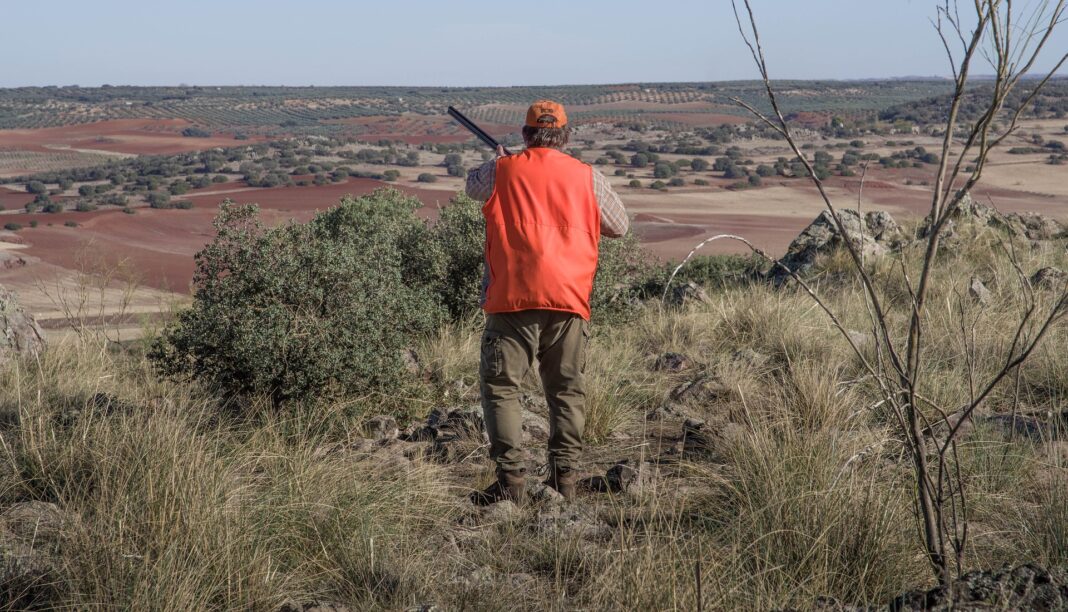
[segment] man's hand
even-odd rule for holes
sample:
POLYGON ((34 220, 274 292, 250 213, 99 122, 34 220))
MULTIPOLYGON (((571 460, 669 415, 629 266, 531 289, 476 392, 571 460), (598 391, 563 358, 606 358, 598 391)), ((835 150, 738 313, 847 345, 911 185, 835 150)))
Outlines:
POLYGON ((496 153, 498 158, 499 158, 507 156, 504 145, 499 144, 496 149, 496 153))

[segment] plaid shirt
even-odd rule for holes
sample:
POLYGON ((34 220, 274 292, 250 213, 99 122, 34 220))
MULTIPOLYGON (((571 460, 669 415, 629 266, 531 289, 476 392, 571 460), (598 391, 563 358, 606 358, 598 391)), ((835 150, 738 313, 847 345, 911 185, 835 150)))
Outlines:
MULTIPOLYGON (((601 225, 601 234, 607 237, 616 238, 625 235, 629 226, 629 220, 620 197, 612 188, 607 178, 595 168, 591 168, 593 177, 593 188, 600 211, 601 225)), ((495 180, 496 160, 489 160, 477 168, 470 171, 467 176, 465 191, 470 198, 477 200, 484 201, 488 199, 494 190, 495 180)))

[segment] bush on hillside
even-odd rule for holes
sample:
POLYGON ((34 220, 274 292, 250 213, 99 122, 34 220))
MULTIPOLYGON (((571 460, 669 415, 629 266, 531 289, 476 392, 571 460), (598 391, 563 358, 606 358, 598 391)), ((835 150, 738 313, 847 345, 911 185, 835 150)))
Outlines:
MULTIPOLYGON (((260 222, 257 207, 225 203, 215 225, 219 236, 196 256, 194 303, 157 340, 150 354, 153 361, 168 376, 199 378, 227 394, 266 394, 277 402, 394 391, 405 382, 403 350, 446 318, 460 319, 478 310, 483 270, 484 223, 479 202, 458 195, 432 228, 414 214, 420 201, 390 188, 356 199, 346 198, 335 208, 319 214, 309 223, 267 228, 260 222)), ((643 288, 660 270, 652 265, 634 236, 623 240, 601 240, 601 260, 590 301, 596 321, 617 320, 636 314, 643 288)))
POLYGON ((270 396, 276 403, 391 390, 399 385, 404 375, 403 352, 415 334, 430 330, 440 319, 438 300, 431 290, 445 273, 435 249, 424 248, 430 240, 427 226, 413 214, 420 202, 393 190, 381 190, 357 199, 345 198, 337 207, 318 214, 310 223, 266 228, 259 218, 258 207, 225 203, 215 222, 218 237, 196 256, 194 303, 156 341, 149 356, 165 375, 200 379, 226 394, 270 396))

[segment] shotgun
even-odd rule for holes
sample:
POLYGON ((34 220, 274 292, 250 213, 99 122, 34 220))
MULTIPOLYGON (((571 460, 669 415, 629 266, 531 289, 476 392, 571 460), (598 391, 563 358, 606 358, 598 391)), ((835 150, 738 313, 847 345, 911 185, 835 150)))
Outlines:
MULTIPOLYGON (((484 143, 496 151, 499 144, 495 139, 479 127, 473 122, 452 106, 449 106, 447 110, 448 114, 465 128, 468 130, 484 143)), ((506 147, 504 151, 507 156, 511 154, 506 147)))

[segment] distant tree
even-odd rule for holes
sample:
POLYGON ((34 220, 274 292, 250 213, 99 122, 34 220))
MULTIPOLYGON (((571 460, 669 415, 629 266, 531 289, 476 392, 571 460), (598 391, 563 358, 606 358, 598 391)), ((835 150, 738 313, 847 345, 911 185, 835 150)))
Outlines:
POLYGON ((58 181, 57 185, 60 190, 65 191, 70 189, 73 185, 73 181, 68 178, 63 178, 58 181))
POLYGON ((761 176, 757 175, 758 174, 753 174, 748 177, 748 182, 750 186, 756 187, 761 186, 763 182, 761 176))
POLYGON ((614 172, 615 177, 616 176, 624 176, 627 174, 625 170, 621 168, 617 168, 614 172))
POLYGON ((864 141, 857 139, 853 140, 849 143, 851 147, 859 149, 864 147, 865 145, 864 141))
POLYGON ((696 171, 704 171, 708 169, 710 165, 708 161, 702 158, 696 158, 691 161, 691 168, 696 171))
POLYGON ((81 185, 78 189, 78 194, 83 197, 87 197, 95 194, 95 189, 93 185, 81 185))
POLYGON ((84 200, 79 200, 75 206, 75 210, 79 212, 88 212, 96 210, 97 206, 91 202, 84 200))
POLYGON ((686 181, 680 177, 672 177, 668 182, 668 186, 684 186, 686 181))
POLYGON ((400 172, 394 169, 388 169, 383 172, 383 180, 391 182, 398 180, 400 176, 400 172))
POLYGON ((675 174, 676 172, 675 166, 666 162, 658 162, 654 167, 653 173, 655 178, 669 178, 675 174))
POLYGON ((9 222, 4 225, 4 229, 10 231, 17 231, 21 230, 23 226, 19 223, 9 222))
POLYGON ((174 203, 174 208, 179 209, 188 210, 193 208, 193 202, 188 200, 179 201, 174 203))
POLYGON ((170 194, 163 192, 152 192, 146 195, 145 199, 148 203, 150 207, 160 209, 171 208, 170 199, 170 194))
POLYGON ((228 181, 229 180, 227 176, 223 175, 220 174, 215 176, 211 179, 213 183, 224 183, 228 181))
POLYGON ((212 136, 211 132, 199 127, 195 126, 191 126, 182 130, 181 134, 185 137, 206 138, 212 136))
POLYGON ((181 195, 187 193, 190 187, 188 183, 184 181, 176 181, 169 186, 168 190, 171 195, 181 195))
POLYGON ((693 184, 696 185, 701 186, 705 186, 709 185, 709 181, 702 179, 698 178, 693 181, 693 184))
POLYGON ((46 185, 43 182, 34 180, 27 183, 25 188, 28 193, 35 194, 42 194, 47 193, 48 189, 46 185))
POLYGON ((442 165, 447 167, 454 165, 461 165, 463 160, 461 155, 457 153, 450 153, 445 155, 444 160, 442 165))
POLYGON ((731 165, 727 167, 724 173, 724 177, 730 179, 737 179, 746 178, 747 174, 746 170, 739 166, 735 165, 731 165))
POLYGON ((348 168, 340 167, 331 172, 331 181, 338 182, 343 182, 349 177, 350 173, 348 168))
POLYGON ((429 173, 420 173, 417 178, 417 182, 424 183, 432 183, 437 182, 438 178, 434 175, 429 173))
POLYGON ((628 186, 632 188, 640 188, 642 185, 640 180, 636 179, 633 179, 629 181, 628 186))
POLYGON ((649 163, 650 159, 648 154, 644 153, 637 153, 631 157, 630 162, 633 167, 639 168, 646 167, 649 163))
POLYGON ((659 180, 655 180, 650 184, 650 188, 658 190, 666 190, 666 185, 663 181, 659 180))
POLYGON ((774 176, 776 173, 774 168, 765 164, 757 165, 756 171, 755 169, 756 174, 762 177, 767 177, 774 176))
POLYGON ((447 175, 455 177, 462 177, 466 175, 466 170, 463 166, 459 165, 451 165, 447 167, 447 175))

